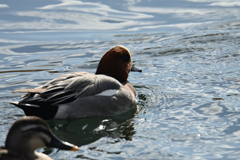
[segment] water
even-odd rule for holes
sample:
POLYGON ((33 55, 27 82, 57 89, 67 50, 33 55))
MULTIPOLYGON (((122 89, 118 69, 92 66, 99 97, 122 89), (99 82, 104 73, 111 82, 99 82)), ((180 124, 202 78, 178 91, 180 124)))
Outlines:
POLYGON ((134 110, 119 116, 110 117, 78 119, 68 122, 64 120, 52 120, 48 122, 55 134, 62 139, 81 146, 79 151, 75 152, 60 151, 48 148, 37 150, 47 154, 54 159, 238 159, 240 155, 240 98, 239 94, 240 80, 240 2, 232 0, 225 1, 217 0, 176 0, 166 1, 152 0, 90 1, 63 0, 55 1, 51 0, 33 1, 1 0, 0 5, 0 116, 0 144, 3 146, 8 129, 14 121, 25 115, 22 111, 6 102, 20 100, 21 94, 14 94, 10 92, 16 89, 37 87, 54 78, 66 73, 77 71, 95 72, 99 59, 106 50, 117 45, 123 45, 129 49, 132 55, 132 59, 137 66, 143 69, 143 73, 130 73, 129 81, 134 85, 138 93, 139 102, 138 106, 139 110, 136 114, 134 110))

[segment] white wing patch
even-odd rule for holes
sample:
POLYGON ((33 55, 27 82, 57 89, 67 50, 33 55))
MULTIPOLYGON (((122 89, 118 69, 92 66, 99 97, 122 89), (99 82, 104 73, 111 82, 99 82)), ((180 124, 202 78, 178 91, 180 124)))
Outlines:
POLYGON ((110 90, 106 90, 100 93, 95 95, 96 96, 112 96, 118 93, 120 91, 116 89, 108 89, 110 90))
POLYGON ((25 106, 31 107, 35 107, 39 108, 39 106, 38 105, 30 104, 25 104, 25 106))
POLYGON ((68 117, 68 112, 67 111, 70 106, 67 104, 60 104, 58 107, 58 109, 56 115, 55 114, 54 119, 63 119, 68 117))

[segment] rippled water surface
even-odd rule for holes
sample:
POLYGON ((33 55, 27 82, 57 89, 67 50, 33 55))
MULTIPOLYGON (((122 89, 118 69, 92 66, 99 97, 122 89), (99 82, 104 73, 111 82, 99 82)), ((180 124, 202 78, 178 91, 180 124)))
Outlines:
POLYGON ((38 152, 44 152, 54 159, 238 159, 240 155, 240 97, 239 93, 240 77, 240 2, 233 0, 172 0, 168 1, 150 0, 122 0, 118 1, 96 0, 88 1, 66 0, 10 0, 0 0, 0 125, 0 145, 4 145, 5 138, 9 128, 15 120, 24 116, 24 112, 6 102, 20 100, 21 94, 13 94, 12 90, 24 88, 32 88, 41 85, 54 78, 66 73, 77 71, 84 71, 94 73, 101 57, 106 50, 117 45, 123 45, 129 49, 132 55, 132 59, 137 66, 143 69, 143 73, 130 73, 129 80, 135 87, 138 93, 139 104, 138 105, 139 111, 133 110, 120 116, 110 117, 77 119, 72 121, 60 120, 52 120, 48 121, 54 133, 62 139, 80 146, 80 150, 76 152, 59 151, 51 148, 39 149, 38 152))

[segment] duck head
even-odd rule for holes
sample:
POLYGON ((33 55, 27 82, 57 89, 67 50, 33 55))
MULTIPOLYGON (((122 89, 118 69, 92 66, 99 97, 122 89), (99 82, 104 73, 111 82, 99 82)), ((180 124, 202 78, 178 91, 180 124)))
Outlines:
POLYGON ((116 79, 120 82, 126 82, 130 71, 141 72, 143 71, 139 69, 134 66, 133 66, 130 53, 128 49, 122 46, 117 46, 113 48, 112 48, 105 53, 102 57, 98 65, 98 67, 96 73, 97 74, 102 74, 110 76, 116 79))
POLYGON ((78 150, 78 147, 66 142, 64 142, 59 139, 54 135, 50 129, 50 128, 47 123, 40 118, 32 116, 27 116, 16 121, 9 130, 5 144, 5 148, 9 150, 17 151, 30 156, 32 155, 33 157, 35 149, 48 146, 49 147, 53 147, 66 150, 78 150))

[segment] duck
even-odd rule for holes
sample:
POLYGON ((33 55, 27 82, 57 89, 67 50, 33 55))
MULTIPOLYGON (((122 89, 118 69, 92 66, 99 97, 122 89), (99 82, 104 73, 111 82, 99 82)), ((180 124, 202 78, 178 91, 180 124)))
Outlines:
POLYGON ((60 149, 74 151, 76 151, 80 149, 76 146, 67 142, 65 142, 56 137, 52 132, 48 124, 42 119, 38 117, 32 116, 27 116, 22 118, 21 118, 14 122, 14 123, 9 130, 5 143, 5 147, 0 147, 0 159, 3 160, 52 160, 52 158, 51 158, 45 154, 38 152, 35 151, 36 149, 44 147, 54 147, 60 149))
POLYGON ((25 92, 26 94, 22 96, 21 100, 17 102, 9 102, 12 104, 22 109, 27 116, 37 116, 46 120, 51 119, 74 119, 88 117, 113 116, 126 112, 137 105, 137 96, 136 91, 132 84, 128 81, 129 71, 138 72, 142 72, 142 70, 133 65, 129 50, 123 46, 115 46, 104 53, 100 60, 95 74, 86 72, 74 72, 62 75, 54 79, 39 87, 32 89, 22 89, 13 91, 13 93, 21 92, 25 92))

